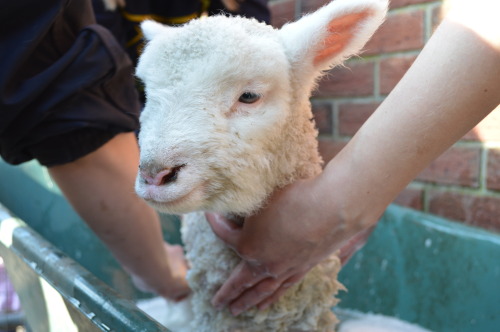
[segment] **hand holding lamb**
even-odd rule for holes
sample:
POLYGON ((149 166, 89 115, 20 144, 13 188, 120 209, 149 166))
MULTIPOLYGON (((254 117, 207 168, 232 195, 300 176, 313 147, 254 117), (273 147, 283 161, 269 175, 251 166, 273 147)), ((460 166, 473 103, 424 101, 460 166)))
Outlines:
POLYGON ((144 292, 157 293, 160 295, 175 301, 180 301, 186 298, 190 294, 190 289, 186 281, 186 276, 188 267, 184 256, 182 247, 178 245, 171 245, 165 242, 164 241, 164 246, 168 259, 168 269, 171 273, 168 277, 168 282, 164 283, 167 285, 161 292, 152 288, 141 278, 135 275, 124 266, 128 271, 131 276, 132 281, 136 288, 144 292))
MULTIPOLYGON (((153 22, 145 22, 142 26, 148 42, 137 69, 137 76, 144 81, 147 101, 141 117, 141 131, 139 137, 141 151, 140 172, 136 182, 136 192, 158 210, 183 215, 182 235, 189 264, 188 281, 192 291, 186 316, 185 331, 331 331, 337 321, 330 308, 338 301, 333 297, 342 286, 336 280, 341 261, 332 251, 339 248, 328 243, 333 237, 323 238, 323 230, 304 214, 297 225, 252 223, 252 218, 247 218, 243 226, 254 230, 249 232, 255 243, 265 241, 274 253, 270 256, 273 269, 260 269, 240 257, 214 234, 206 220, 204 210, 241 220, 262 209, 273 192, 299 180, 317 176, 321 171, 322 160, 317 151, 317 131, 314 125, 309 98, 318 78, 328 69, 359 51, 383 20, 387 6, 387 0, 337 0, 315 12, 278 30, 255 21, 239 17, 218 16, 195 20, 179 28, 166 27, 153 22), (265 300, 268 289, 284 296, 264 310, 250 309, 235 317, 228 309, 216 310, 211 303, 213 296, 236 268, 230 284, 238 286, 237 294, 246 288, 237 283, 249 280, 254 299, 265 300), (286 246, 273 248, 272 241, 278 241, 284 233, 288 242, 286 246), (246 274, 256 272, 255 278, 233 279, 243 270, 246 274), (303 234, 314 234, 303 241, 303 234), (289 262, 299 262, 290 268, 289 262)), ((286 196, 282 198, 290 204, 301 197, 286 196)), ((237 248, 244 259, 254 254, 237 248)), ((239 303, 236 314, 249 306, 239 303)), ((330 235, 339 229, 330 229, 330 235)))
MULTIPOLYGON (((365 244, 374 227, 360 232, 344 241, 336 241, 330 237, 339 234, 332 227, 337 221, 340 225, 341 221, 332 216, 322 219, 318 216, 319 206, 305 205, 303 198, 314 193, 314 187, 309 194, 310 181, 297 181, 291 185, 274 193, 266 206, 256 215, 248 217, 242 226, 234 225, 222 215, 211 213, 206 214, 207 219, 216 235, 230 247, 237 251, 243 259, 214 297, 212 303, 217 307, 229 306, 232 313, 236 315, 254 305, 263 310, 275 301, 291 286, 302 278, 305 273, 331 253, 339 250, 339 258, 343 266, 354 253, 365 244), (310 219, 310 215, 315 215, 316 219, 310 219), (302 221, 295 225, 296 220, 302 221)), ((325 199, 317 200, 319 204, 327 203, 325 199)))

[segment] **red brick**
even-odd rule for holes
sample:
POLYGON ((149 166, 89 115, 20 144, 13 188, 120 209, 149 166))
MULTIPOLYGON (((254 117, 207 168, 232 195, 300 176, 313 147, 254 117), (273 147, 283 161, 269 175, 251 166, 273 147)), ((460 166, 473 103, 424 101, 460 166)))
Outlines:
POLYGON ((469 214, 472 215, 466 221, 467 224, 473 225, 492 230, 500 231, 500 199, 496 197, 478 197, 473 199, 469 214))
POLYGON ((347 67, 339 66, 333 69, 324 77, 320 80, 318 89, 313 95, 317 97, 335 97, 358 96, 366 96, 373 95, 374 89, 374 62, 358 61, 352 61, 347 63, 347 67))
POLYGON ((394 203, 408 207, 418 210, 423 210, 423 190, 421 189, 417 189, 407 188, 401 192, 396 198, 394 201, 394 203))
POLYGON ((438 6, 432 9, 431 26, 431 31, 434 32, 439 25, 443 19, 444 15, 443 14, 443 10, 442 6, 438 6))
POLYGON ((308 0, 306 1, 302 1, 301 4, 302 8, 301 9, 303 13, 308 13, 312 12, 325 5, 331 2, 331 0, 308 0))
POLYGON ((332 140, 320 139, 319 142, 319 150, 320 154, 323 158, 325 166, 333 157, 338 154, 343 147, 348 143, 344 142, 334 141, 332 140))
POLYGON ((422 172, 418 175, 417 179, 421 181, 447 185, 457 185, 477 188, 479 185, 479 177, 481 152, 480 148, 453 147, 449 149, 434 161, 422 172))
POLYGON ((279 28, 286 23, 291 22, 295 20, 295 0, 283 0, 285 1, 271 2, 270 1, 269 6, 271 13, 271 24, 275 27, 279 28))
POLYGON ((333 133, 332 128, 333 123, 332 122, 332 107, 330 103, 322 102, 312 102, 312 109, 316 125, 317 128, 320 134, 330 135, 333 133))
POLYGON ((424 44, 424 11, 420 10, 414 10, 416 11, 398 13, 390 15, 389 14, 386 20, 364 48, 365 50, 364 55, 370 54, 369 55, 401 51, 418 50, 422 48, 424 44))
POLYGON ((384 59, 380 62, 380 75, 379 79, 380 85, 380 94, 389 94, 410 67, 415 60, 416 56, 398 56, 384 59))
POLYGON ((454 220, 465 222, 467 218, 467 210, 468 206, 467 202, 463 202, 463 195, 457 194, 459 193, 445 192, 431 191, 428 193, 429 205, 429 212, 438 215, 454 220))
POLYGON ((390 9, 398 8, 407 6, 411 5, 424 3, 436 1, 434 0, 391 0, 390 3, 390 9))
POLYGON ((343 104, 339 105, 338 122, 338 127, 340 135, 354 135, 356 132, 374 111, 378 107, 379 103, 359 104, 343 104))
POLYGON ((438 215, 455 220, 461 221, 467 224, 484 228, 489 230, 500 231, 500 198, 496 197, 481 196, 477 196, 451 192, 445 192, 433 191, 429 193, 429 212, 438 215))
POLYGON ((491 149, 488 151, 487 174, 487 188, 491 190, 495 190, 500 191, 500 149, 491 149))
POLYGON ((493 141, 500 142, 500 106, 499 106, 494 110, 484 119, 468 133, 461 139, 465 140, 484 141, 491 142, 493 141))

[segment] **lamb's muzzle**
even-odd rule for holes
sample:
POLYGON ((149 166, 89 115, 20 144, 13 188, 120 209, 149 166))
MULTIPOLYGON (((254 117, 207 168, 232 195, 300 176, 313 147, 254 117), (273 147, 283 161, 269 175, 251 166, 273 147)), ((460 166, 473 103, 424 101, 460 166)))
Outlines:
POLYGON ((173 167, 166 168, 155 174, 152 174, 141 167, 140 176, 146 185, 160 186, 168 184, 173 182, 177 179, 179 171, 185 166, 184 164, 173 167))

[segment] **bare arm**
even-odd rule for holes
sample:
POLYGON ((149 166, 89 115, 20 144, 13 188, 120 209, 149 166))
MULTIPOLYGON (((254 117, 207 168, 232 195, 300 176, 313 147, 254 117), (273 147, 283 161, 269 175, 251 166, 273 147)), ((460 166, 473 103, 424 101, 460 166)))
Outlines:
POLYGON ((110 249, 127 271, 138 277, 141 282, 161 295, 174 299, 184 297, 189 291, 185 278, 186 268, 181 248, 164 244, 158 216, 155 211, 135 195, 133 187, 139 158, 136 140, 133 133, 118 135, 96 151, 74 162, 50 168, 49 172, 79 214, 110 249))
POLYGON ((359 209, 359 201, 371 202, 359 216, 347 216, 348 220, 358 219, 361 227, 372 222, 375 215, 379 215, 382 211, 410 181, 432 161, 470 130, 500 103, 500 45, 492 44, 470 29, 452 20, 446 20, 439 28, 424 49, 406 75, 340 154, 328 165, 322 177, 323 185, 331 188, 339 175, 347 171, 346 178, 349 182, 344 193, 347 200, 355 202, 359 209))
POLYGON ((298 280, 313 266, 338 249, 352 237, 374 225, 387 206, 408 183, 433 160, 471 129, 500 103, 500 23, 495 14, 496 1, 481 1, 477 2, 469 1, 462 11, 458 11, 445 20, 437 30, 403 79, 347 145, 327 166, 324 172, 315 179, 297 182, 274 195, 270 204, 257 215, 247 220, 241 229, 230 228, 224 221, 213 215, 208 216, 213 229, 225 241, 239 252, 243 260, 212 300, 216 306, 229 305, 234 315, 255 305, 262 309, 273 302, 292 284, 298 280))

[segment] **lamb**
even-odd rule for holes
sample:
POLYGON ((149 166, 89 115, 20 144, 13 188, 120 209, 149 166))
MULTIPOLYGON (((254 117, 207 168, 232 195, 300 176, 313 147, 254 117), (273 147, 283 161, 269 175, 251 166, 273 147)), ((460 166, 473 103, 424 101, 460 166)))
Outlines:
POLYGON ((183 215, 181 231, 190 268, 187 278, 193 294, 181 305, 188 320, 184 324, 184 331, 332 331, 337 321, 330 308, 338 302, 334 296, 342 286, 336 279, 341 264, 335 254, 309 272, 302 281, 291 287, 279 301, 264 311, 252 309, 234 318, 228 310, 215 310, 209 301, 241 259, 214 235, 205 219, 203 211, 214 211, 228 215, 244 217, 258 210, 273 191, 296 180, 317 175, 321 170, 322 161, 317 148, 317 131, 314 124, 309 98, 318 78, 326 71, 359 51, 383 21, 387 8, 387 0, 336 0, 315 12, 278 30, 254 20, 238 17, 215 16, 192 21, 181 27, 169 27, 150 21, 144 22, 141 27, 148 42, 138 64, 136 75, 145 83, 146 103, 141 117, 140 146, 140 171, 136 181, 136 193, 159 211, 183 215))

